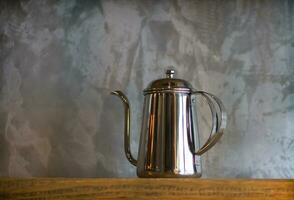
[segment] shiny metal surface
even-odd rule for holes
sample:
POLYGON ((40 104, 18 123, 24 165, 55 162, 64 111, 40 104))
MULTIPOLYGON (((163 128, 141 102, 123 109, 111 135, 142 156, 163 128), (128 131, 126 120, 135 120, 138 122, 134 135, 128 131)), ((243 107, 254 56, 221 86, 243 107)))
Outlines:
POLYGON ((191 113, 187 113, 187 108, 191 107, 190 94, 172 93, 153 93, 145 96, 143 123, 141 134, 137 171, 137 175, 140 177, 183 177, 187 176, 196 177, 200 177, 201 175, 200 157, 192 153, 189 148, 188 139, 188 132, 192 128, 189 122, 192 118, 191 113))
POLYGON ((174 74, 175 74, 175 70, 166 70, 166 77, 169 78, 173 78, 174 74))
POLYGON ((119 96, 123 102, 125 106, 125 153, 128 159, 133 165, 137 165, 137 175, 140 177, 201 177, 201 160, 200 155, 209 150, 220 138, 226 125, 226 115, 223 104, 218 98, 211 94, 203 91, 192 91, 190 84, 183 80, 179 79, 173 79, 174 70, 167 70, 167 79, 160 79, 151 83, 148 88, 144 93, 145 96, 144 101, 142 125, 140 143, 139 147, 138 160, 134 159, 130 151, 130 115, 129 104, 126 96, 120 91, 114 91, 112 94, 119 96), (194 95, 199 95, 204 97, 208 104, 211 111, 212 123, 210 135, 208 139, 200 149, 199 142, 197 114, 197 107, 193 113, 191 97, 194 95))
POLYGON ((120 91, 114 91, 110 93, 117 96, 118 96, 122 101, 124 105, 125 114, 124 129, 124 146, 125 154, 130 163, 136 166, 137 162, 137 161, 132 155, 130 145, 130 111, 129 102, 126 96, 120 91))
POLYGON ((144 90, 144 94, 149 94, 155 92, 173 92, 190 93, 194 90, 193 89, 189 82, 185 81, 185 80, 173 78, 175 73, 175 71, 173 70, 167 70, 166 73, 166 78, 155 80, 148 85, 148 87, 144 90))
MULTIPOLYGON (((194 148, 193 147, 191 138, 193 137, 193 133, 189 132, 188 131, 189 136, 189 138, 188 136, 191 151, 196 155, 200 155, 204 153, 214 146, 222 136, 227 123, 227 115, 224 106, 220 100, 216 96, 206 92, 202 91, 195 91, 191 94, 196 95, 201 94, 206 100, 211 110, 212 118, 212 125, 210 135, 208 139, 204 145, 197 151, 193 150, 194 148), (219 113, 216 112, 216 109, 214 105, 218 105, 219 113)), ((187 110, 188 113, 191 110, 187 110)))

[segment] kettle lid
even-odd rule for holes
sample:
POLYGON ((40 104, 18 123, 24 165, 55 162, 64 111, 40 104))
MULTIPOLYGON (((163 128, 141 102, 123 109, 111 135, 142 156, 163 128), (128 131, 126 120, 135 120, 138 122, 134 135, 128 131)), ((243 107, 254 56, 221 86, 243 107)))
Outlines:
POLYGON ((150 83, 146 89, 144 90, 144 94, 154 93, 159 92, 173 92, 190 93, 193 89, 191 85, 187 81, 180 79, 178 79, 174 78, 175 70, 169 69, 167 70, 166 71, 166 78, 156 80, 150 83))

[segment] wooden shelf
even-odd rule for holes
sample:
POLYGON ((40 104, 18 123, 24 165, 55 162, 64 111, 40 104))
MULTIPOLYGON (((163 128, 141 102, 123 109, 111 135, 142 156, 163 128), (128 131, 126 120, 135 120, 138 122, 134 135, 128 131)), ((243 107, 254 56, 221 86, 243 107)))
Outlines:
POLYGON ((141 179, 137 178, 133 179, 104 179, 100 178, 94 179, 76 179, 54 178, 14 179, 16 178, 0 178, 0 199, 11 199, 15 200, 20 199, 32 200, 41 199, 89 199, 93 200, 98 199, 184 199, 211 200, 219 199, 258 200, 264 199, 287 200, 294 200, 294 180, 284 180, 242 179, 217 180, 213 179, 141 179))

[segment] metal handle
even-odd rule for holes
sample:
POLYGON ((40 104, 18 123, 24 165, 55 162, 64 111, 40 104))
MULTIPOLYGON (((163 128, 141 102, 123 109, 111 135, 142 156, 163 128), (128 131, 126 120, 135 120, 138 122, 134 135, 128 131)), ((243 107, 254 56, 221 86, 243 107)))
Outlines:
POLYGON ((125 154, 130 163, 134 165, 135 166, 137 165, 137 161, 132 155, 130 148, 130 109, 129 102, 126 96, 120 91, 112 91, 111 94, 118 96, 122 101, 124 105, 125 114, 124 131, 124 146, 125 154))
POLYGON ((201 155, 207 151, 211 148, 216 144, 223 134, 224 130, 226 126, 227 119, 227 115, 225 111, 224 105, 222 103, 220 99, 219 99, 215 96, 209 93, 202 91, 196 91, 191 93, 193 94, 191 95, 202 95, 206 100, 210 108, 212 116, 212 126, 209 138, 208 139, 202 147, 197 151, 195 150, 192 139, 193 137, 192 132, 191 130, 189 134, 188 132, 188 137, 190 149, 191 152, 196 155, 201 155), (219 115, 216 111, 215 109, 214 102, 218 105, 220 112, 220 117, 219 115))

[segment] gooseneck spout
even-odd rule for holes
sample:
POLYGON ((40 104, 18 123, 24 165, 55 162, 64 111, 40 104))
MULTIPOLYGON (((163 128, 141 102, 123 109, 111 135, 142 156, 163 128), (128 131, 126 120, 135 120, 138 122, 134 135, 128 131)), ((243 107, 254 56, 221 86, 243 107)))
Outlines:
POLYGON ((130 147, 130 109, 129 102, 126 96, 120 91, 112 91, 111 94, 114 95, 118 96, 122 101, 124 105, 125 118, 124 127, 124 146, 125 154, 130 163, 134 165, 135 166, 137 165, 137 161, 132 155, 130 147))

